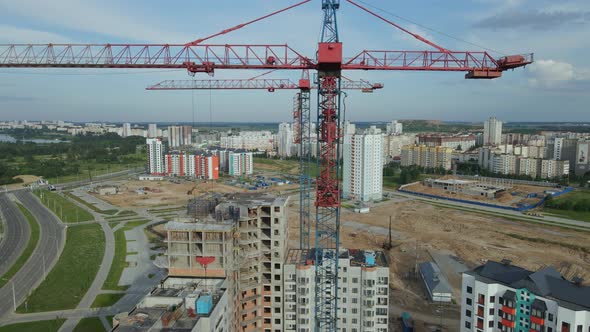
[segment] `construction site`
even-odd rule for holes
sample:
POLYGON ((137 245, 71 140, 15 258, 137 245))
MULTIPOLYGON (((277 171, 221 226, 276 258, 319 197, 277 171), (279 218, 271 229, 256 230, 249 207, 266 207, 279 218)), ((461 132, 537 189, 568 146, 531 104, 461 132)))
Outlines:
POLYGON ((429 178, 422 181, 403 186, 399 188, 405 192, 420 194, 434 198, 443 198, 466 201, 476 203, 484 203, 504 207, 518 209, 527 209, 538 206, 544 200, 547 195, 554 195, 563 191, 550 184, 545 185, 541 183, 537 185, 527 184, 512 180, 487 178, 477 179, 465 179, 458 177, 446 176, 441 178, 435 179, 429 178))

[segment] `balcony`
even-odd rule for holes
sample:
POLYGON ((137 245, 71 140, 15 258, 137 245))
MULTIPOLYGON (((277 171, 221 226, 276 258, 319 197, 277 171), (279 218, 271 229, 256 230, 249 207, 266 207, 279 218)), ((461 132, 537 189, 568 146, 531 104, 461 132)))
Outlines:
POLYGON ((514 328, 515 326, 515 322, 511 321, 508 320, 503 318, 501 321, 502 325, 507 327, 514 328))

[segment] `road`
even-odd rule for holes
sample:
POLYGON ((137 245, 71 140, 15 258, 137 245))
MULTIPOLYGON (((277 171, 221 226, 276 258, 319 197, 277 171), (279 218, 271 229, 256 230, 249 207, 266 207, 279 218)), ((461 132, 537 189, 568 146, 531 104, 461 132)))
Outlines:
POLYGON ((28 223, 18 208, 9 198, 7 194, 0 194, 0 209, 5 223, 4 234, 0 242, 0 276, 4 275, 12 266, 25 249, 30 238, 31 231, 28 223))
POLYGON ((17 306, 25 300, 26 296, 42 282, 44 275, 44 269, 48 273, 56 262, 63 249, 65 237, 65 229, 62 223, 56 216, 43 206, 39 200, 29 190, 22 190, 14 193, 15 197, 29 210, 40 224, 40 236, 39 243, 30 258, 9 282, 0 291, 0 317, 7 315, 13 311, 13 286, 17 306))

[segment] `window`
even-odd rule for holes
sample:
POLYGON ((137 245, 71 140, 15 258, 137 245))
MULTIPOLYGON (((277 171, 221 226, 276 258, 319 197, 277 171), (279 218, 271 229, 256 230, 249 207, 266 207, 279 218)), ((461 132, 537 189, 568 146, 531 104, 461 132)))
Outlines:
POLYGON ((472 317, 472 312, 470 310, 466 310, 466 316, 468 317, 472 317))
POLYGON ((471 286, 467 286, 467 290, 466 288, 467 293, 472 294, 473 292, 473 290, 471 286))
POLYGON ((494 326, 494 321, 490 321, 489 320, 488 325, 489 328, 493 328, 494 326))
POLYGON ((495 303, 495 298, 496 300, 495 296, 490 296, 490 303, 495 303))
POLYGON ((471 323, 469 321, 465 321, 465 328, 470 329, 471 329, 471 323))
POLYGON ((469 298, 466 299, 466 304, 471 306, 472 304, 472 300, 469 298))
POLYGON ((577 332, 583 332, 583 326, 582 325, 578 325, 577 328, 577 332))
POLYGON ((358 278, 352 278, 352 283, 358 283, 358 278))
POLYGON ((489 310, 489 315, 492 316, 494 315, 494 309, 492 308, 490 309, 489 310))
POLYGON ((549 321, 553 321, 553 314, 551 313, 548 314, 548 319, 549 321))
POLYGON ((478 294, 478 303, 480 304, 484 304, 485 302, 485 295, 481 294, 478 294))

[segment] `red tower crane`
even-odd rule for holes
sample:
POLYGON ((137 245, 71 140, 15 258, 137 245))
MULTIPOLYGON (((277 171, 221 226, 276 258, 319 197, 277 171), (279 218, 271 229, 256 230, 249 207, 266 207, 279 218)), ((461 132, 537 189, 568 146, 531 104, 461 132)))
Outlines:
MULTIPOLYGON (((501 77, 504 71, 525 66, 533 62, 533 54, 508 56, 496 60, 488 52, 454 51, 442 47, 374 13, 351 0, 346 1, 424 43, 435 50, 411 51, 364 50, 351 57, 344 58, 338 31, 336 14, 340 7, 340 0, 322 0, 323 22, 321 38, 315 59, 303 55, 285 44, 265 45, 234 45, 228 44, 206 45, 201 43, 207 39, 239 29, 262 18, 245 23, 211 36, 183 44, 42 44, 20 44, 0 45, 0 67, 25 68, 130 68, 134 69, 153 68, 173 69, 184 68, 191 74, 200 73, 213 74, 215 70, 228 69, 258 69, 315 70, 318 74, 318 127, 319 175, 316 180, 315 257, 316 276, 315 307, 315 331, 336 331, 337 314, 338 266, 340 219, 340 155, 339 151, 341 114, 340 109, 341 72, 348 70, 425 71, 465 72, 468 79, 492 79, 501 77)), ((311 1, 307 0, 290 7, 295 7, 311 1)), ((265 16, 274 15, 286 9, 265 16)))

